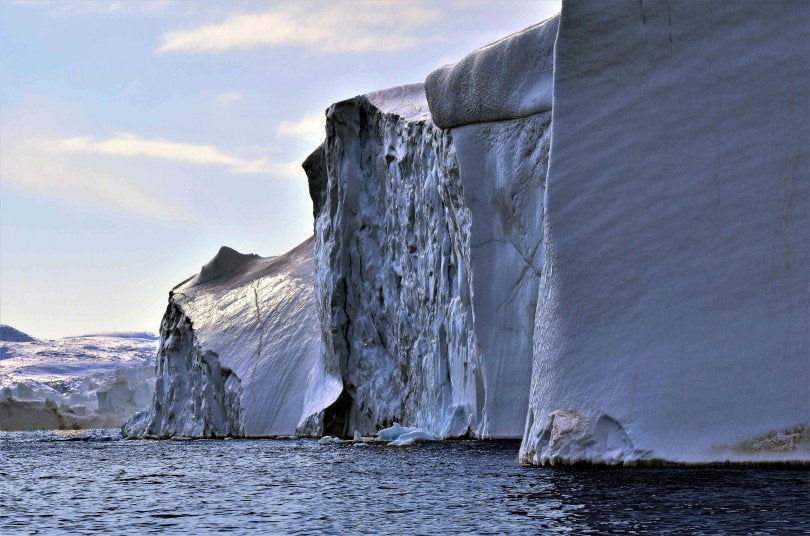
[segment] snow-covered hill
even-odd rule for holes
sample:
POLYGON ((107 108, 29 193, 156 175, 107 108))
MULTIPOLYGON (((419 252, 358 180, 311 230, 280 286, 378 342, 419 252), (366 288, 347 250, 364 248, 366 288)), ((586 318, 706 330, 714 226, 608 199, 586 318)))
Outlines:
POLYGON ((35 340, 34 338, 27 334, 8 325, 0 325, 0 341, 5 342, 31 342, 35 340))
POLYGON ((154 382, 154 357, 157 344, 153 335, 122 333, 121 336, 82 336, 50 340, 29 338, 26 342, 0 342, 0 430, 15 430, 77 428, 106 428, 119 426, 151 401, 154 382))

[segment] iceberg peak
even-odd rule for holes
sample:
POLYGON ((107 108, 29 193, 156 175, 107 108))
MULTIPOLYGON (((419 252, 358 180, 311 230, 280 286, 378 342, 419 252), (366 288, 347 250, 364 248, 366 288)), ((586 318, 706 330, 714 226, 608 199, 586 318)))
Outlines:
POLYGON ((194 284, 199 284, 207 282, 233 272, 242 266, 250 262, 262 258, 256 254, 243 254, 227 246, 222 246, 214 257, 202 267, 200 272, 194 280, 194 284))

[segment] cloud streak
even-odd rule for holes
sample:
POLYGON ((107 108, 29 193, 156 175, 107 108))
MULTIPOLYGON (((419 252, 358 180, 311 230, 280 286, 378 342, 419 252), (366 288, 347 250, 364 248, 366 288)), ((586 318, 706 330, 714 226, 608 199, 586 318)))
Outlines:
POLYGON ((278 5, 267 11, 232 15, 220 23, 184 30, 171 31, 163 34, 157 53, 185 52, 196 53, 212 53, 261 47, 276 47, 287 46, 302 47, 312 53, 326 54, 335 53, 395 52, 414 48, 425 43, 426 38, 418 33, 420 29, 439 19, 441 12, 422 3, 376 2, 360 2, 350 5, 355 9, 347 9, 347 4, 339 3, 325 6, 301 2, 278 5))
POLYGON ((308 114, 296 121, 285 121, 279 124, 276 129, 276 133, 281 136, 299 139, 308 143, 320 144, 325 137, 325 115, 321 113, 319 114, 308 114))
POLYGON ((142 157, 167 160, 196 165, 212 165, 225 167, 230 174, 267 174, 286 170, 285 163, 280 167, 269 162, 265 159, 247 160, 227 153, 221 149, 211 145, 197 145, 170 141, 162 139, 146 139, 130 133, 119 133, 108 139, 97 140, 87 137, 78 137, 38 140, 34 142, 50 151, 88 153, 110 156, 127 157, 142 157))

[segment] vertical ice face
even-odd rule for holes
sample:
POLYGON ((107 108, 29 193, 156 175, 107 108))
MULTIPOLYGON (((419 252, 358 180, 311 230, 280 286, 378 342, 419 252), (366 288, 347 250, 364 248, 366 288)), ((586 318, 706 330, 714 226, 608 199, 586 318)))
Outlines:
POLYGON ((612 463, 653 457, 677 461, 810 459, 810 61, 810 6, 803 2, 596 2, 564 3, 556 48, 552 141, 546 197, 544 265, 537 316, 535 358, 529 417, 519 459, 529 463, 589 461, 612 463))
MULTIPOLYGON (((395 421, 426 429, 440 436, 518 437, 523 431, 530 381, 535 308, 542 257, 542 199, 549 146, 549 112, 496 122, 474 123, 443 130, 432 124, 421 84, 383 91, 335 104, 327 113, 327 141, 305 163, 311 183, 325 190, 310 192, 319 212, 316 221, 316 291, 327 357, 338 364, 346 387, 337 411, 335 434, 370 433, 395 421)), ((454 66, 443 67, 445 75, 472 78, 492 71, 491 65, 479 72, 454 74, 454 66)), ((449 89, 435 88, 434 99, 453 99, 449 89)), ((454 125, 471 118, 458 117, 454 125)))
POLYGON ((466 205, 471 213, 470 242, 470 264, 473 277, 473 325, 480 349, 484 375, 485 410, 482 431, 487 437, 516 437, 522 433, 530 385, 535 309, 542 264, 542 199, 548 158, 550 113, 546 112, 520 119, 467 125, 453 129, 453 139, 466 205))
POLYGON ((225 247, 195 276, 174 288, 162 323, 157 365, 157 379, 152 407, 129 421, 124 427, 124 435, 165 437, 176 436, 209 437, 240 436, 269 436, 293 434, 320 434, 322 410, 334 402, 340 392, 340 381, 325 369, 312 293, 312 268, 313 238, 283 256, 264 258, 254 255, 244 255, 225 247))
MULTIPOLYGON (((344 394, 328 415, 332 435, 350 435, 355 431, 372 433, 397 421, 422 427, 440 435, 462 435, 476 430, 483 407, 483 375, 472 322, 469 238, 470 214, 464 203, 451 137, 431 124, 421 84, 380 92, 338 103, 328 110, 325 148, 326 192, 322 194, 323 206, 316 220, 315 289, 326 352, 326 361, 336 363, 344 383, 344 394)), ((317 184, 309 167, 311 184, 317 184)))

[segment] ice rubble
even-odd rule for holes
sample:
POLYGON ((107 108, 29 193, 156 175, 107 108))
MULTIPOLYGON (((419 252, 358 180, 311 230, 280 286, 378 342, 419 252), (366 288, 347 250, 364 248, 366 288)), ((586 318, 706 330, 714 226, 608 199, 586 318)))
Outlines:
POLYGON ((38 340, 28 336, 20 337, 21 332, 10 328, 4 331, 4 341, 0 343, 0 431, 44 429, 104 428, 116 427, 150 403, 154 385, 154 357, 157 344, 155 336, 134 333, 104 334, 49 340, 38 340))
POLYGON ((323 360, 317 318, 312 297, 312 271, 313 240, 309 239, 285 255, 263 258, 256 255, 245 255, 225 247, 197 274, 175 287, 170 294, 169 304, 161 326, 161 340, 157 358, 157 378, 153 406, 124 425, 124 435, 140 437, 174 437, 279 436, 293 433, 320 435, 322 410, 333 402, 340 393, 340 383, 323 360))
POLYGON ((654 459, 683 462, 810 460, 810 123, 810 7, 807 3, 707 2, 572 2, 564 3, 556 48, 552 145, 546 191, 545 256, 537 318, 531 406, 519 459, 527 463, 620 462, 654 459))
POLYGON ((562 15, 508 37, 430 74, 425 83, 383 90, 334 104, 327 112, 326 140, 305 162, 315 218, 315 239, 287 255, 270 260, 244 257, 226 249, 204 274, 174 291, 163 327, 155 408, 126 427, 129 433, 163 435, 371 434, 398 421, 433 436, 523 437, 520 458, 524 463, 622 463, 660 459, 686 462, 808 460, 810 282, 809 89, 807 4, 594 2, 565 3, 562 15), (252 312, 255 304, 282 302, 269 317, 252 312), (295 265, 270 275, 258 267, 275 262, 295 265), (290 332, 298 345, 284 342, 290 332))

